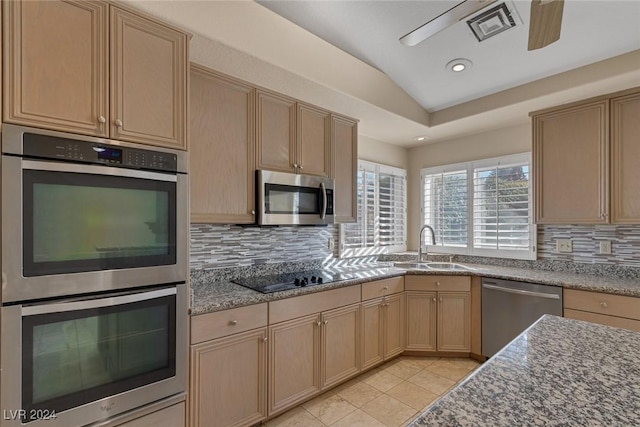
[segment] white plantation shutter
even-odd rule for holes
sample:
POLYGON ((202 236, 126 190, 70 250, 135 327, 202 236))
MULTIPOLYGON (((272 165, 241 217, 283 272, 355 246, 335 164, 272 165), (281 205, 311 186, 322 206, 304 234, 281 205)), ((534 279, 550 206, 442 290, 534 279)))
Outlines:
POLYGON ((432 225, 436 234, 436 245, 466 247, 468 239, 468 187, 467 170, 444 170, 422 174, 423 190, 423 224, 432 225))
POLYGON ((357 178, 357 223, 340 225, 340 257, 347 257, 394 252, 406 250, 406 171, 401 169, 359 160, 357 178))
POLYGON ((530 245, 529 166, 527 161, 523 163, 503 164, 499 163, 494 166, 475 168, 473 173, 474 177, 474 201, 473 205, 474 219, 473 237, 475 248, 502 250, 529 250, 530 245))
MULTIPOLYGON (((535 230, 531 220, 530 154, 523 154, 434 168, 429 168, 421 170, 422 184, 422 194, 423 224, 431 225, 436 230, 436 243, 438 247, 431 249, 439 252, 535 259, 535 230)), ((424 241, 429 242, 430 235, 424 241)))

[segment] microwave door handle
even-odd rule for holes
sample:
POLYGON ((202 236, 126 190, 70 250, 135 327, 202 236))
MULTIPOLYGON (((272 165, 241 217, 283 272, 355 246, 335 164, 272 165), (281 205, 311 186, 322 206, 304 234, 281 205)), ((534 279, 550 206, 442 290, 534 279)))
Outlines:
POLYGON ((321 219, 325 219, 327 207, 327 194, 325 186, 325 184, 321 182, 320 186, 322 193, 322 199, 323 201, 322 206, 322 210, 320 216, 321 219))

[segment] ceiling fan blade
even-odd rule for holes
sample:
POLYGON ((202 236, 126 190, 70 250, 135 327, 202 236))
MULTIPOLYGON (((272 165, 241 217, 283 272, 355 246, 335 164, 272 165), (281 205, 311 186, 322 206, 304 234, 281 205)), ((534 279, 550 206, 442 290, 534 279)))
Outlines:
POLYGON ((542 48, 556 41, 560 38, 562 19, 564 4, 564 0, 531 0, 530 28, 529 26, 528 51, 542 48))
POLYGON ((409 46, 414 46, 441 31, 481 9, 498 0, 465 0, 433 19, 407 34, 399 39, 402 44, 409 46))

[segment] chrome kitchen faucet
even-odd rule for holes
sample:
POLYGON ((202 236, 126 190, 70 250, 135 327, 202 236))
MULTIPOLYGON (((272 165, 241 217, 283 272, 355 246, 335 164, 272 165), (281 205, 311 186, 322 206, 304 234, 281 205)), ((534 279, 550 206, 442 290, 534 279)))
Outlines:
MULTIPOLYGON (((436 245, 435 236, 435 232, 433 228, 429 225, 425 225, 421 228, 419 236, 418 263, 423 261, 422 249, 423 233, 425 229, 429 229, 431 231, 432 237, 432 245, 436 245)), ((424 253, 426 257, 428 255, 428 251, 425 247, 425 251, 424 253)))

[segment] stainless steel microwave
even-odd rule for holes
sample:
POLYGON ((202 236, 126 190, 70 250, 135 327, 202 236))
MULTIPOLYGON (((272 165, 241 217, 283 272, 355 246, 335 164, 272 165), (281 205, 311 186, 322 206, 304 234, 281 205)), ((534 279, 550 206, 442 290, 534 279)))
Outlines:
POLYGON ((259 225, 326 225, 334 223, 334 192, 335 180, 325 177, 278 172, 263 170, 257 170, 257 198, 258 216, 257 220, 259 225))

